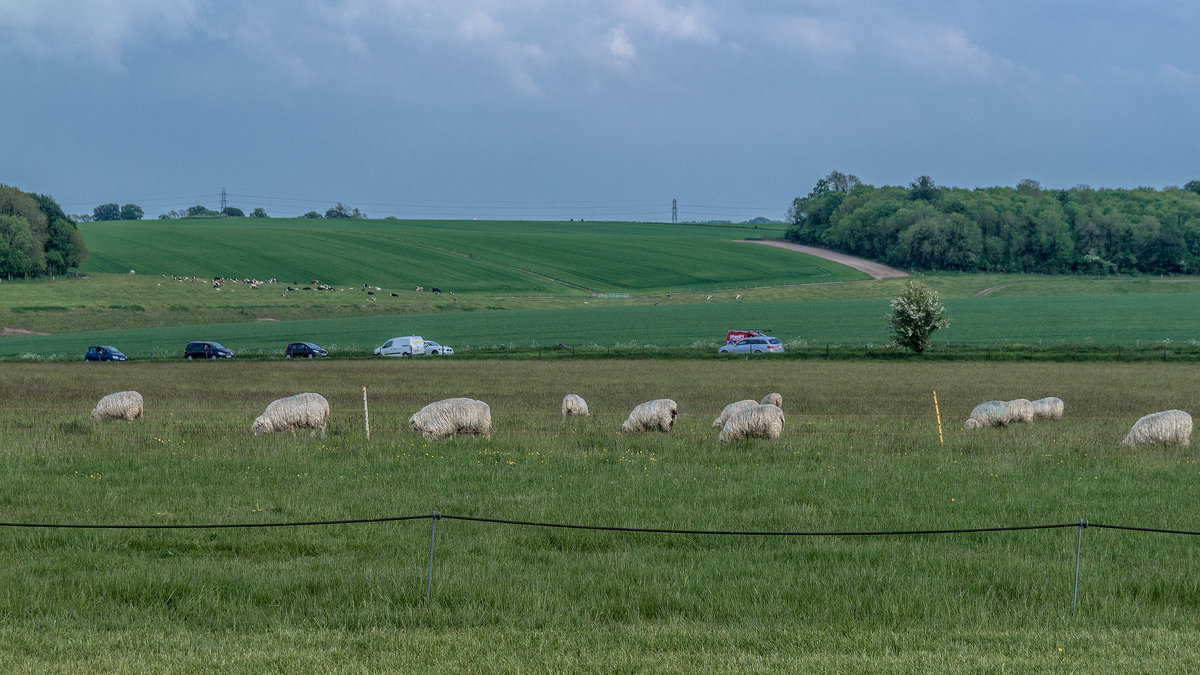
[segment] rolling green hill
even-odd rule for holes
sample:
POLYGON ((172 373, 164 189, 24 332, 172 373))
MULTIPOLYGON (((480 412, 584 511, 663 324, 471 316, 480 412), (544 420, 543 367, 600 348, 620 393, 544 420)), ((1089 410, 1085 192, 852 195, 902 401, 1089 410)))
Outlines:
MULTIPOLYGON (((32 354, 77 358, 88 344, 111 343, 136 356, 176 355, 190 339, 217 339, 239 352, 277 354, 288 341, 311 340, 341 351, 366 352, 392 336, 418 333, 460 348, 499 345, 656 345, 664 348, 715 343, 732 327, 766 327, 795 344, 885 344, 887 302, 907 280, 872 281, 851 269, 799 253, 741 243, 746 239, 779 232, 749 227, 606 223, 263 219, 186 219, 178 221, 90 223, 83 226, 93 253, 86 278, 7 283, 0 289, 0 322, 9 334, 34 331, 53 335, 19 335, 0 340, 0 358, 32 354), (214 290, 210 278, 216 276, 280 279, 255 289, 235 282, 214 290), (413 291, 418 284, 454 292, 437 296, 413 291), (313 279, 335 287, 329 291, 303 290, 313 279), (368 296, 364 282, 382 289, 368 296), (198 276, 179 282, 171 276, 198 276)), ((961 345, 1190 343, 1200 339, 1200 324, 1194 311, 1200 280, 1139 277, 1073 277, 945 274, 924 277, 946 300, 954 322, 936 338, 961 345)))
POLYGON ((273 278, 289 283, 313 281, 346 286, 370 285, 409 289, 419 285, 464 293, 532 295, 581 295, 591 293, 643 293, 866 279, 866 274, 804 254, 736 243, 769 232, 749 226, 723 227, 636 223, 604 223, 276 219, 227 218, 85 223, 81 227, 92 253, 82 272, 151 274, 273 278))

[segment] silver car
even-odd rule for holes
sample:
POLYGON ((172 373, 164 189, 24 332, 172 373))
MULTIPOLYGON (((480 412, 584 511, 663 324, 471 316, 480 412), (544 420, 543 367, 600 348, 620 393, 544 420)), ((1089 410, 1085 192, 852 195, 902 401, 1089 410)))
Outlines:
POLYGON ((785 352, 782 342, 777 337, 763 336, 744 338, 734 344, 727 344, 718 350, 718 354, 756 354, 760 353, 771 354, 781 354, 785 352))

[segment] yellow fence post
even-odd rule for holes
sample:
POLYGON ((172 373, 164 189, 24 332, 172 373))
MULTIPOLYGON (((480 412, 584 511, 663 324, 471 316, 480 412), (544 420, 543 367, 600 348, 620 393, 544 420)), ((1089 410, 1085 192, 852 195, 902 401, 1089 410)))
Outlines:
POLYGON ((933 399, 935 407, 935 413, 937 420, 939 439, 939 445, 944 445, 942 425, 936 390, 933 390, 933 399))

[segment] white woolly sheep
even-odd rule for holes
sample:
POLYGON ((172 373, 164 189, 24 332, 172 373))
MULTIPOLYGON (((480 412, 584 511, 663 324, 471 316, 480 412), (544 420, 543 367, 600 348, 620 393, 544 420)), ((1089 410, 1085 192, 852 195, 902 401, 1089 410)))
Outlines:
POLYGON ((1119 445, 1124 446, 1134 446, 1146 444, 1177 444, 1185 447, 1190 444, 1190 437, 1192 430, 1192 419, 1189 413, 1181 410, 1169 410, 1146 415, 1137 420, 1126 437, 1119 445))
POLYGON ((1032 404, 1026 399, 1019 399, 1012 401, 988 401, 975 406, 964 425, 965 430, 996 426, 1006 426, 1011 423, 1018 422, 1031 422, 1033 417, 1032 404))
POLYGON ((575 394, 567 394, 563 399, 561 408, 563 417, 572 416, 590 416, 588 406, 585 400, 581 397, 575 394))
POLYGON ((1033 414, 1034 419, 1058 420, 1062 418, 1064 407, 1064 403, 1060 398, 1054 397, 1046 397, 1032 402, 1033 414))
POLYGON ((773 405, 779 408, 782 408, 782 396, 778 393, 770 393, 761 400, 761 404, 766 405, 773 405))
POLYGON ((121 391, 102 397, 90 414, 91 419, 95 421, 102 421, 108 419, 123 419, 131 421, 143 417, 143 398, 138 391, 121 391))
POLYGON ((721 413, 712 423, 712 427, 718 429, 722 428, 730 417, 744 409, 758 405, 757 401, 751 400, 741 400, 725 406, 721 413))
POLYGON ((1008 424, 1009 416, 1007 402, 994 400, 982 403, 974 407, 964 425, 965 430, 975 429, 993 426, 1004 426, 1008 424))
POLYGON ((490 407, 485 402, 468 398, 451 398, 429 404, 413 415, 409 420, 409 424, 413 431, 420 431, 426 440, 442 439, 458 434, 477 434, 491 437, 491 420, 490 407))
POLYGON ((297 428, 310 430, 310 436, 320 432, 323 438, 326 433, 326 425, 329 414, 329 404, 322 395, 310 392, 298 394, 273 401, 269 404, 261 415, 256 418, 251 428, 254 435, 290 430, 294 436, 297 428))
POLYGON ((1022 422, 1030 425, 1034 419, 1034 409, 1031 402, 1027 399, 1023 399, 1008 400, 1008 404, 1010 419, 1010 423, 1022 422))
POLYGON ((778 406, 771 404, 756 404, 758 405, 741 410, 728 419, 721 430, 717 440, 722 443, 749 438, 764 438, 770 440, 777 440, 783 432, 785 422, 783 412, 778 406))
POLYGON ((631 412, 628 418, 622 425, 622 432, 626 433, 646 431, 657 431, 670 432, 675 422, 677 415, 677 405, 675 401, 668 399, 656 399, 638 405, 631 412))

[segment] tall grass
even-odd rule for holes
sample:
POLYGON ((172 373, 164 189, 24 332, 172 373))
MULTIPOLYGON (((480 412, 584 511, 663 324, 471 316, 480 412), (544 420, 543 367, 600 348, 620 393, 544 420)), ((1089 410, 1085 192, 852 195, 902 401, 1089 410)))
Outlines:
MULTIPOLYGON (((71 364, 4 364, 0 504, 4 522, 230 524, 442 513, 565 523, 726 530, 857 530, 936 529, 1092 521, 1198 530, 1200 521, 1189 506, 1200 471, 1188 449, 1117 450, 1116 444, 1136 417, 1156 409, 1195 407, 1200 375, 1168 364, 1034 364, 841 362, 515 361, 430 361, 125 364, 117 369, 71 364), (429 443, 405 430, 407 416, 430 400, 457 395, 481 398, 493 405, 494 436, 429 443), (709 425, 725 402, 782 392, 789 426, 780 442, 721 445, 709 425), (334 407, 329 437, 251 437, 247 427, 270 399, 300 391, 320 391, 334 407), (976 433, 961 431, 961 421, 979 400, 1056 395, 1068 403, 1066 420, 976 433), (664 396, 679 401, 681 418, 673 434, 621 436, 618 425, 634 404, 664 396), (100 395, 137 388, 147 400, 145 420, 94 426, 86 414, 100 395), (557 405, 568 390, 587 397, 594 417, 564 422, 557 405), (369 392, 372 438, 364 440, 361 387, 369 392), (938 391, 946 445, 939 445, 932 397, 938 391)), ((314 670, 435 669, 692 669, 1034 668, 1177 663, 1196 659, 1194 614, 1200 604, 1195 542, 1185 537, 1085 530, 1080 610, 1070 614, 1076 530, 907 537, 801 539, 604 533, 439 521, 431 598, 424 600, 431 523, 421 522, 300 528, 134 531, 4 529, 0 550, 0 632, 7 645, 0 664, 30 670, 68 669, 81 662, 100 669, 141 670, 149 653, 165 670, 302 668, 314 670)))

